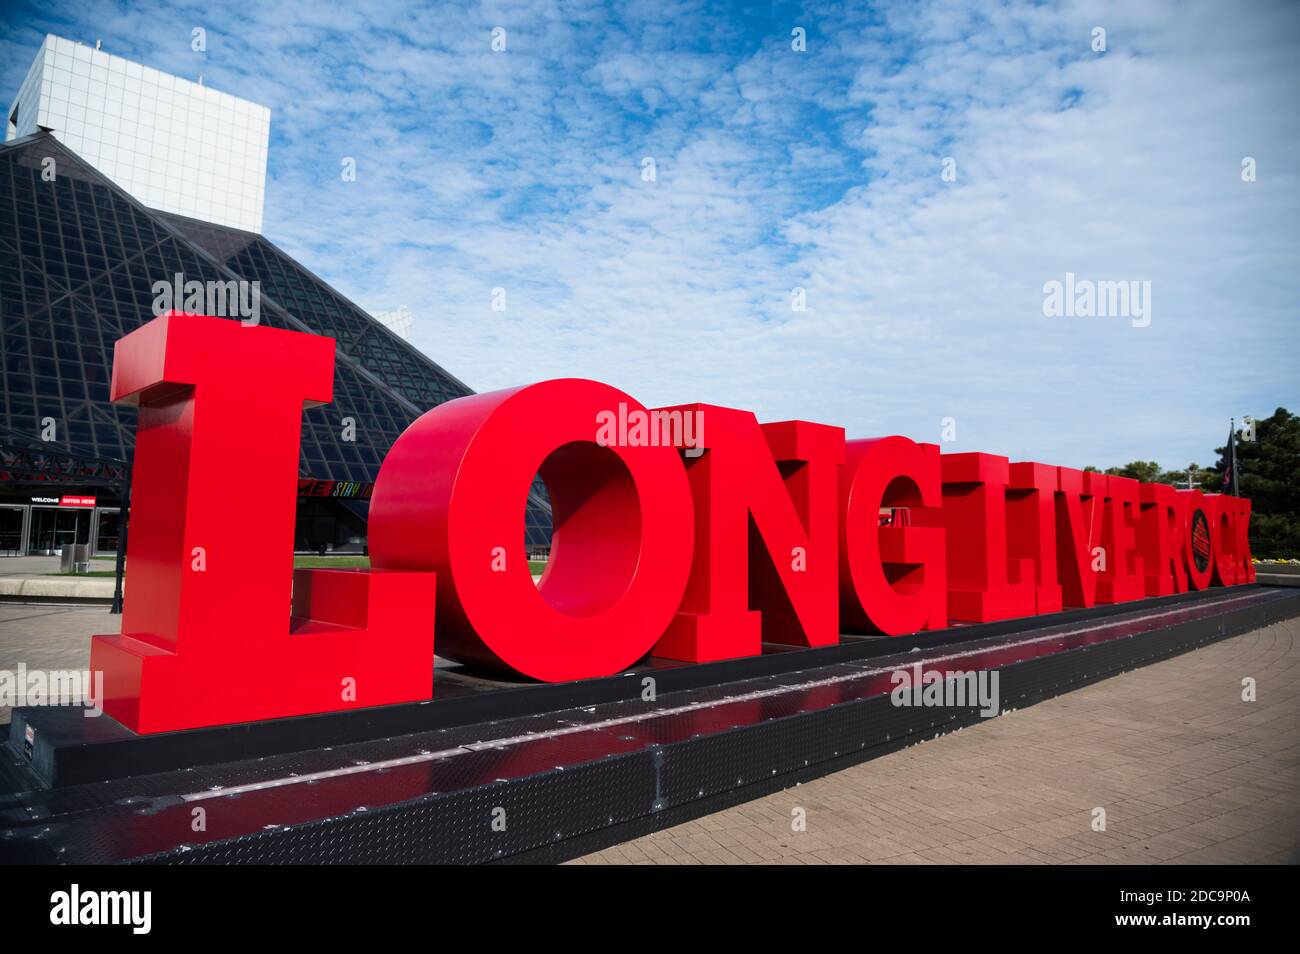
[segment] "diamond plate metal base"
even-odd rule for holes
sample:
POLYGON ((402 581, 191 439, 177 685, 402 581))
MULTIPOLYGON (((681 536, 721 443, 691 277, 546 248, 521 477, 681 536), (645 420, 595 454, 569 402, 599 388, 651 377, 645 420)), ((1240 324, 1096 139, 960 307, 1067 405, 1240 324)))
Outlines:
POLYGON ((938 670, 998 671, 1002 712, 1300 613, 1300 592, 1241 587, 1108 609, 901 639, 862 641, 717 665, 706 682, 699 667, 642 670, 591 686, 530 687, 527 710, 551 692, 552 709, 511 714, 520 697, 501 705, 499 717, 275 754, 45 789, 14 747, 0 747, 0 860, 8 862, 328 863, 558 861, 717 810, 980 721, 978 704, 940 708, 899 707, 890 702, 891 672, 919 663, 938 670), (655 698, 642 698, 645 677, 656 680, 655 698))

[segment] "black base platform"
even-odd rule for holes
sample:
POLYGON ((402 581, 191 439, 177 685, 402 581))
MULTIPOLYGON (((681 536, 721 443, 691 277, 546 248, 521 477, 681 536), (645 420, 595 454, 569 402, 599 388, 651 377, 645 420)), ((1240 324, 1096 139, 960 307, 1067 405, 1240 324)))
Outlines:
POLYGON ((893 705, 891 672, 918 664, 940 671, 997 671, 1002 712, 1300 613, 1300 592, 1249 586, 894 639, 849 638, 832 648, 772 652, 758 658, 698 666, 678 666, 655 660, 625 675, 556 686, 509 684, 440 668, 434 683, 442 691, 431 703, 147 737, 136 736, 106 718, 86 719, 80 709, 29 709, 16 712, 9 745, 0 746, 0 862, 464 862, 561 860, 720 809, 979 721, 979 705, 918 708, 893 705), (642 699, 647 675, 655 679, 656 699, 642 699), (23 744, 28 725, 35 730, 30 754, 23 744))

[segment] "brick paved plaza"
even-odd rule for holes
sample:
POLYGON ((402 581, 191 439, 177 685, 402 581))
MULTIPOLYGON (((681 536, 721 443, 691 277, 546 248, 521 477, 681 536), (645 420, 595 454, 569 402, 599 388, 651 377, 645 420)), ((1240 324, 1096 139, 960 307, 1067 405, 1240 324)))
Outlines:
MULTIPOLYGON (((30 669, 54 670, 85 669, 89 663, 90 638, 92 634, 117 632, 120 628, 120 617, 110 615, 106 606, 89 607, 48 604, 0 603, 0 669, 13 670, 22 662, 30 669)), ((10 710, 0 703, 0 725, 10 721, 10 710)))
POLYGON ((776 794, 586 856, 575 863, 870 863, 875 864, 974 863, 1280 863, 1300 860, 1300 620, 1292 619, 1071 693, 776 794), (1241 682, 1247 675, 1257 680, 1258 702, 1243 703, 1241 682), (1105 808, 1106 831, 1092 831, 1093 810, 1105 808), (792 831, 795 809, 806 811, 806 832, 792 831))
MULTIPOLYGON (((987 862, 1023 863, 1300 862, 1300 620, 1290 620, 1110 680, 791 789, 578 859, 578 863, 920 863, 987 862), (1244 677, 1257 680, 1257 702, 1241 701, 1244 677), (1106 831, 1091 830, 1096 807, 1106 810, 1106 831), (805 811, 806 831, 792 831, 795 808, 805 811)), ((118 621, 101 608, 0 604, 0 668, 84 668, 91 633, 115 631, 118 621)))

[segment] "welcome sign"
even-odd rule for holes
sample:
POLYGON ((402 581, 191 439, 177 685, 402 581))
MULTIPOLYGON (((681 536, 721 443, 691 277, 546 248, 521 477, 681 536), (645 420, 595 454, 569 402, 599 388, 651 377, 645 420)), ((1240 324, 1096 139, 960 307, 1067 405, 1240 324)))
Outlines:
POLYGON ((897 635, 1252 582, 1248 500, 979 453, 948 454, 900 436, 848 441, 843 428, 803 421, 760 424, 749 411, 699 404, 649 410, 618 389, 588 380, 559 380, 453 400, 424 414, 393 444, 372 490, 369 531, 372 570, 291 570, 302 408, 331 400, 335 342, 328 338, 172 311, 117 342, 110 396, 139 407, 128 557, 131 585, 120 634, 93 636, 91 669, 103 671, 105 711, 138 732, 157 732, 431 699, 433 653, 550 682, 614 675, 649 655, 694 663, 756 655, 767 642, 812 647, 835 644, 843 631, 897 635), (552 557, 539 585, 532 580, 522 545, 524 504, 539 473, 550 493, 554 522, 552 557), (265 491, 243 502, 252 538, 232 533, 219 491, 233 461, 257 476, 265 491), (907 521, 881 523, 884 512, 906 511, 907 521))

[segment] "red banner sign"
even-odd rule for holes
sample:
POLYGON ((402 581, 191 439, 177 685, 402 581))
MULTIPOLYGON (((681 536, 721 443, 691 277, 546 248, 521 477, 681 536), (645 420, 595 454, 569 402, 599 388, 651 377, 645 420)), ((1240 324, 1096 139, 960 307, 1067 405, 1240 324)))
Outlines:
POLYGON ((299 497, 330 497, 334 498, 368 500, 372 496, 374 484, 365 482, 328 480, 309 478, 299 478, 297 493, 299 497))
POLYGON ((613 387, 587 380, 558 380, 450 401, 421 416, 392 446, 373 488, 369 533, 372 570, 291 569, 302 407, 331 400, 334 340, 214 318, 168 314, 117 343, 111 397, 139 406, 128 560, 132 580, 120 634, 93 637, 92 668, 105 671, 106 711, 138 732, 153 732, 422 700, 431 697, 435 644, 439 655, 554 682, 615 674, 649 654, 693 663, 759 654, 764 642, 823 647, 847 632, 903 634, 1254 581, 1248 543, 1250 501, 979 453, 949 454, 900 436, 850 441, 839 427, 800 421, 760 424, 749 411, 696 404, 649 410, 613 387), (553 554, 539 586, 533 583, 523 547, 523 516, 530 487, 539 472, 550 492, 554 518, 553 554), (254 543, 234 532, 219 502, 225 463, 233 458, 257 474, 267 492, 245 500, 240 524, 258 529, 254 543))

